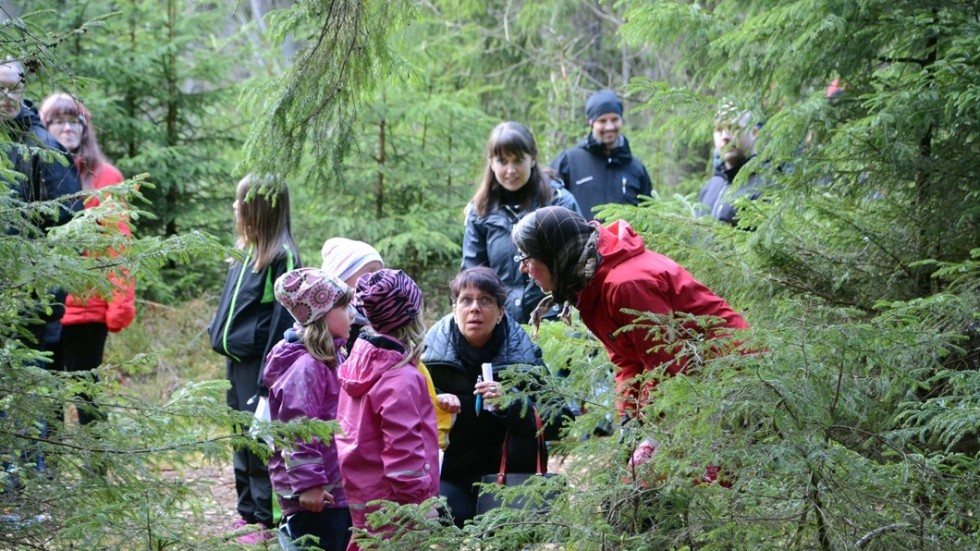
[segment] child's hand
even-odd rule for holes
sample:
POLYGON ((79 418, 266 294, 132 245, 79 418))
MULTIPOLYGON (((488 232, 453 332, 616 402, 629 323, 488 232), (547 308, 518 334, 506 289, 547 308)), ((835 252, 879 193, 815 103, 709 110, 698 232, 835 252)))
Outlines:
POLYGON ((299 498, 300 505, 304 510, 312 512, 322 512, 325 504, 334 505, 335 501, 332 495, 324 490, 322 487, 313 487, 300 493, 299 498))
POLYGON ((458 397, 453 394, 446 393, 436 395, 436 405, 443 410, 453 414, 458 413, 461 409, 461 403, 458 397))

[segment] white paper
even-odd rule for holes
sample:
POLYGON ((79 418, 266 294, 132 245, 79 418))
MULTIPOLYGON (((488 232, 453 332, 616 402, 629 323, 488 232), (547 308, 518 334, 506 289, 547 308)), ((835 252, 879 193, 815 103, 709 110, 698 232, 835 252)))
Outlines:
MULTIPOLYGON (((481 364, 483 381, 488 382, 492 382, 493 378, 492 363, 485 363, 481 364)), ((493 407, 485 398, 483 401, 483 410, 488 411, 493 411, 493 407)))
POLYGON ((271 415, 268 400, 266 397, 259 397, 259 398, 254 415, 254 418, 259 421, 266 422, 271 421, 271 415))
MULTIPOLYGON (((259 439, 258 429, 260 425, 266 425, 271 422, 271 414, 268 399, 265 397, 260 397, 258 401, 254 415, 255 422, 250 426, 249 431, 250 436, 255 439, 259 439)), ((273 441, 271 437, 266 436, 263 439, 268 445, 274 449, 273 441)))

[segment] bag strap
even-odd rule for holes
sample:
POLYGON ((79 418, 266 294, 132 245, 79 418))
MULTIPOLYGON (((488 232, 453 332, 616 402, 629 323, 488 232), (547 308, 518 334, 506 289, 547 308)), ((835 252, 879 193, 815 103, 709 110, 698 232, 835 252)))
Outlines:
MULTIPOLYGON (((547 472, 543 459, 543 451, 545 444, 543 432, 542 428, 543 424, 536 407, 532 406, 536 427, 535 434, 537 442, 536 465, 536 475, 541 476, 547 472)), ((500 467, 498 472, 497 483, 503 485, 505 480, 506 468, 509 445, 510 433, 510 429, 508 429, 505 435, 502 449, 500 467)))

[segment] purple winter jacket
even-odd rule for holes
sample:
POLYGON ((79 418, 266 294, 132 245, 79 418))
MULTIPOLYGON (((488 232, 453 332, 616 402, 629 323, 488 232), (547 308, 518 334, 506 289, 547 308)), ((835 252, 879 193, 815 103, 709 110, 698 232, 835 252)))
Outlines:
POLYGON ((356 526, 362 520, 366 502, 381 499, 403 504, 420 503, 439 494, 438 439, 435 413, 425 380, 413 361, 397 369, 391 369, 405 356, 402 345, 390 337, 362 333, 353 346, 350 357, 340 367, 341 392, 338 413, 343 430, 336 438, 344 484, 356 526))
MULTIPOLYGON (((336 419, 340 389, 337 370, 329 367, 309 354, 302 342, 297 339, 296 333, 291 330, 286 332, 286 338, 273 347, 267 358, 264 373, 264 381, 269 390, 269 401, 271 420, 286 422, 300 418, 317 419, 327 421, 336 419)), ((325 443, 315 438, 310 442, 297 441, 291 449, 277 449, 269 462, 270 478, 278 497, 283 517, 303 511, 297 498, 301 492, 320 485, 335 498, 335 504, 331 508, 347 508, 347 500, 343 487, 336 446, 333 442, 325 443)), ((341 350, 345 339, 334 339, 335 350, 341 350)))

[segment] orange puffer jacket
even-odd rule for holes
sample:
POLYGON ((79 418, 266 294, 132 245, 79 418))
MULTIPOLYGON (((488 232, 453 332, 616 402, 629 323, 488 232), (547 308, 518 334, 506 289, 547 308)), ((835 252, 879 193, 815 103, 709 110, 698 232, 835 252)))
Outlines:
MULTIPOLYGON (((125 270, 111 273, 108 277, 116 287, 109 301, 96 294, 89 296, 68 295, 66 302, 66 311, 61 321, 62 325, 70 325, 88 323, 106 323, 109 332, 118 332, 130 325, 135 317, 135 281, 130 278, 125 270)), ((96 171, 92 181, 92 189, 101 189, 124 181, 122 174, 111 164, 105 163, 96 171)), ((120 220, 117 225, 119 232, 127 237, 132 233, 125 220, 120 220)), ((85 202, 85 208, 94 208, 102 203, 97 197, 91 196, 85 202)), ((115 252, 110 250, 107 254, 115 256, 115 252)))

